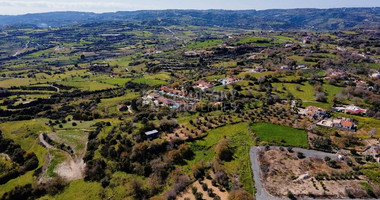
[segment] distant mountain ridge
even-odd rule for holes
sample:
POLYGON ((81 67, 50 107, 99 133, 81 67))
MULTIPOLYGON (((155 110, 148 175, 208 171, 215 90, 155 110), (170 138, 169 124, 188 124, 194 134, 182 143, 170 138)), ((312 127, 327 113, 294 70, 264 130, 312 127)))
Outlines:
POLYGON ((252 29, 271 30, 344 30, 357 28, 376 29, 380 29, 380 7, 374 8, 348 8, 326 9, 295 9, 273 10, 241 10, 237 11, 229 10, 154 10, 126 11, 111 13, 104 13, 100 14, 84 12, 56 12, 36 14, 30 14, 14 16, 0 16, 0 25, 27 25, 41 27, 56 27, 87 23, 114 21, 118 21, 138 23, 142 25, 161 25, 165 26, 176 25, 215 26, 222 27, 252 29))

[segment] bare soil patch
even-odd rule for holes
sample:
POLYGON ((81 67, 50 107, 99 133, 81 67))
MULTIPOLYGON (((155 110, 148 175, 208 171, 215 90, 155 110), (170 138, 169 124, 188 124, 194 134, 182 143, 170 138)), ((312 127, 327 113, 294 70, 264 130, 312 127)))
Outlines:
POLYGON ((324 159, 312 158, 305 158, 301 159, 297 157, 297 152, 293 152, 291 153, 286 150, 282 151, 277 149, 272 149, 267 151, 263 150, 259 154, 260 167, 263 174, 263 185, 269 193, 277 197, 286 198, 289 192, 300 198, 308 198, 312 197, 329 199, 330 198, 334 198, 338 199, 343 198, 349 198, 349 195, 353 195, 356 198, 367 198, 369 197, 366 191, 360 183, 366 182, 373 187, 375 193, 379 194, 379 188, 368 180, 363 176, 354 172, 352 168, 347 165, 345 161, 336 161, 338 168, 331 168, 324 159), (316 177, 321 174, 325 174, 335 178, 321 180, 316 177), (353 175, 348 178, 348 173, 353 175), (340 176, 333 176, 338 174, 340 176))

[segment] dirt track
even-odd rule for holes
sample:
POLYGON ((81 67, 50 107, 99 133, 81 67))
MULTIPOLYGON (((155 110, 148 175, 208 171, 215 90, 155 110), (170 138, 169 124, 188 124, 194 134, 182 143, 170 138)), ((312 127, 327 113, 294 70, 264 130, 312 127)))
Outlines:
MULTIPOLYGON (((58 165, 54 170, 54 172, 58 174, 58 175, 66 180, 75 180, 83 178, 83 174, 85 166, 85 164, 82 157, 74 159, 70 154, 64 151, 63 151, 68 159, 64 162, 58 165)), ((40 142, 45 148, 59 150, 53 146, 52 146, 45 141, 43 137, 42 132, 39 136, 39 140, 40 142)), ((52 157, 48 151, 48 156, 49 160, 48 164, 49 164, 52 157)), ((41 174, 45 174, 47 167, 48 166, 44 166, 44 172, 41 174)), ((40 177, 41 178, 44 176, 40 177)))

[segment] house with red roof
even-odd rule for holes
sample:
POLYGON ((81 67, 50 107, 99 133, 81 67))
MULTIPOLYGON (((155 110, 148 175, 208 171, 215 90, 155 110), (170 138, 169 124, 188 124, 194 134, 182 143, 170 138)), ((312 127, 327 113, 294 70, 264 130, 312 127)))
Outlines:
POLYGON ((212 84, 207 82, 203 80, 199 80, 199 81, 194 82, 194 87, 195 87, 199 88, 203 90, 208 89, 213 87, 213 86, 212 84))

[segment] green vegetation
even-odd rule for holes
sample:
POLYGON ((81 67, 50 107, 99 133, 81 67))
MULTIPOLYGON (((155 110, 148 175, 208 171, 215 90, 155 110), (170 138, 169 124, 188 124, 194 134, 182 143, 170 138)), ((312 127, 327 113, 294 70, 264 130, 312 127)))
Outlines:
POLYGON ((296 129, 289 127, 272 124, 266 123, 255 123, 252 125, 252 129, 257 136, 258 136, 259 140, 268 143, 273 143, 278 145, 293 146, 306 148, 308 147, 307 136, 306 132, 303 130, 296 129))
POLYGON ((201 42, 193 42, 187 45, 188 50, 189 49, 202 48, 213 47, 211 46, 221 45, 223 41, 218 39, 216 40, 208 40, 201 42))
POLYGON ((190 171, 195 164, 201 162, 206 162, 210 161, 214 158, 215 154, 215 148, 219 141, 225 137, 231 138, 231 143, 235 151, 234 159, 229 162, 225 162, 225 167, 227 171, 232 173, 237 171, 239 174, 240 180, 243 184, 243 188, 252 193, 253 184, 249 158, 248 152, 251 145, 253 145, 253 141, 252 137, 248 132, 248 123, 237 123, 239 124, 229 125, 209 131, 204 139, 191 143, 191 147, 195 155, 193 160, 188 161, 188 165, 185 166, 186 171, 190 171))
POLYGON ((105 83, 113 85, 123 86, 132 79, 126 78, 114 78, 112 79, 108 79, 104 80, 105 83))
POLYGON ((151 79, 145 78, 138 78, 136 79, 135 79, 131 82, 138 84, 144 84, 152 86, 159 85, 163 85, 167 83, 166 81, 162 80, 151 79))

